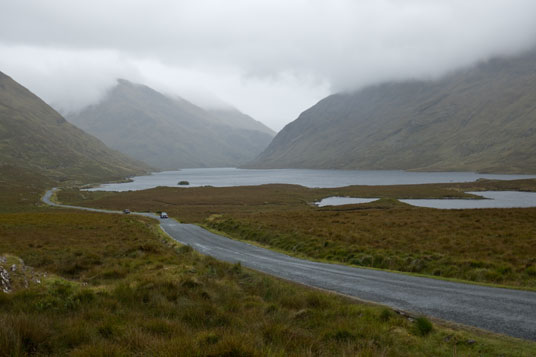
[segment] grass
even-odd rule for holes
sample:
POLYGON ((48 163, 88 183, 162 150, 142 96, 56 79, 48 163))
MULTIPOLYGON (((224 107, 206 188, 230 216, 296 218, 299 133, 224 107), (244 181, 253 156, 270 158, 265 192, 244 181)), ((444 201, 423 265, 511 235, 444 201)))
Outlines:
POLYGON ((272 185, 219 188, 157 188, 149 190, 124 193, 68 191, 62 191, 59 196, 62 201, 95 207, 119 209, 126 207, 140 211, 153 211, 164 210, 181 221, 200 224, 222 232, 231 237, 251 241, 301 257, 433 276, 532 289, 536 288, 536 241, 536 208, 512 209, 443 210, 414 207, 400 203, 396 198, 435 197, 467 197, 464 191, 495 190, 536 190, 536 180, 495 181, 481 180, 473 183, 385 186, 355 186, 331 189, 313 189, 292 185, 272 185), (310 202, 332 195, 340 196, 383 197, 380 201, 359 205, 350 205, 327 208, 317 208, 310 202))
POLYGON ((140 217, 102 214, 58 209, 51 209, 41 212, 0 214, 0 252, 4 255, 9 253, 10 261, 48 276, 40 283, 25 287, 21 284, 10 294, 0 293, 0 355, 131 355, 282 356, 322 355, 403 356, 428 355, 451 356, 455 350, 461 355, 510 355, 529 356, 536 348, 532 342, 439 325, 424 334, 420 333, 419 323, 383 307, 364 304, 339 296, 310 289, 248 270, 237 264, 227 264, 195 253, 192 249, 173 242, 158 229, 154 221, 140 217))
POLYGON ((23 211, 32 211, 39 210, 42 205, 39 199, 46 187, 53 185, 53 181, 44 176, 38 174, 33 171, 13 166, 0 165, 0 213, 23 211))
POLYGON ((425 317, 418 317, 415 321, 415 329, 418 335, 425 336, 429 334, 433 331, 433 324, 425 317))
POLYGON ((474 281, 536 288, 536 282, 533 270, 536 263, 536 228, 533 223, 536 218, 536 209, 442 211, 442 210, 400 207, 388 209, 368 209, 353 211, 341 211, 301 210, 282 212, 241 214, 217 216, 206 220, 205 224, 229 235, 279 249, 300 256, 355 265, 474 281))

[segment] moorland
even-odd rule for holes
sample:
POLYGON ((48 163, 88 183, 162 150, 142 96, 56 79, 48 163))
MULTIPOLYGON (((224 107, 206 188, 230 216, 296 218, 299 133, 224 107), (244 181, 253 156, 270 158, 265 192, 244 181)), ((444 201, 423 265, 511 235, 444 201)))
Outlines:
POLYGON ((165 211, 180 222, 195 223, 237 239, 245 240, 304 258, 446 278, 530 289, 536 288, 536 217, 536 208, 443 210, 415 207, 399 202, 398 198, 435 198, 476 197, 464 191, 495 190, 536 190, 536 179, 507 181, 482 180, 470 183, 382 186, 352 186, 341 188, 314 189, 293 185, 271 185, 236 187, 169 188, 161 187, 149 190, 117 193, 113 192, 91 192, 74 189, 61 191, 58 198, 63 202, 94 207, 117 209, 128 207, 137 211, 165 211), (328 196, 381 197, 378 201, 365 204, 318 208, 313 203, 328 196))
MULTIPOLYGON (((107 355, 208 355, 212 356, 311 355, 413 356, 418 355, 530 355, 535 343, 491 334, 422 317, 401 315, 391 309, 304 287, 198 254, 189 247, 177 244, 160 231, 155 220, 131 215, 92 213, 44 206, 38 200, 49 184, 39 180, 25 182, 20 179, 2 181, 3 203, 0 219, 0 250, 2 257, 0 264, 10 275, 10 293, 0 293, 0 355, 107 355)), ((246 193, 226 203, 237 202, 235 215, 252 204, 250 192, 253 188, 238 188, 246 193)), ((59 197, 86 200, 95 195, 76 190, 65 190, 59 197)), ((186 218, 212 216, 214 208, 205 206, 186 218)), ((255 188, 259 190, 281 190, 280 200, 288 194, 278 186, 255 188)), ((277 204, 266 201, 260 205, 275 213, 277 204)), ((225 198, 224 189, 220 196, 204 195, 206 202, 225 198)), ((142 204, 130 196, 128 205, 135 210, 142 204)), ((197 196, 196 202, 202 201, 195 189, 181 193, 197 196)), ((159 206, 169 210, 170 206, 160 201, 159 206)), ((299 192, 289 196, 301 201, 299 192)), ((105 205, 100 201, 94 201, 94 205, 105 205)))

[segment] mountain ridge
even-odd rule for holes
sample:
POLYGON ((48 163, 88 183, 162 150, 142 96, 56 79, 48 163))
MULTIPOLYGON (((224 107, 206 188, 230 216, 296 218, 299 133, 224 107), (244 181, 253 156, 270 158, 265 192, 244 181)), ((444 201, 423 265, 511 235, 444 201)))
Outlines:
POLYGON ((77 113, 66 116, 69 121, 96 136, 112 148, 149 164, 162 170, 171 170, 192 167, 214 167, 237 166, 251 160, 269 144, 273 136, 269 131, 255 130, 255 123, 251 124, 253 129, 228 125, 214 115, 180 97, 169 97, 145 85, 133 83, 120 78, 117 83, 99 103, 90 106, 77 113))
POLYGON ((536 173, 536 50, 516 57, 493 59, 473 67, 455 72, 440 79, 431 81, 410 81, 386 83, 367 87, 355 93, 337 94, 326 97, 307 110, 278 133, 267 149, 245 167, 258 168, 395 169, 429 171, 470 171, 512 173, 536 173))
POLYGON ((37 96, 4 73, 0 72, 0 159, 3 168, 17 167, 41 174, 57 182, 67 181, 100 182, 107 180, 116 180, 147 172, 151 167, 131 159, 120 153, 107 148, 102 142, 66 121, 62 116, 37 96))

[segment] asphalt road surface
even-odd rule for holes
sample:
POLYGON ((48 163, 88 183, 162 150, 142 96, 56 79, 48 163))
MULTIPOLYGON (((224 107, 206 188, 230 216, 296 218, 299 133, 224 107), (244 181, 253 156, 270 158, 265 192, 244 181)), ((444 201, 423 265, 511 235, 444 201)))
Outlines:
MULTIPOLYGON (((240 262, 243 266, 291 281, 344 294, 364 300, 386 305, 409 313, 425 315, 530 340, 536 340, 536 292, 488 287, 412 276, 396 273, 302 260, 215 234, 195 225, 179 223, 172 219, 160 219, 157 215, 150 213, 134 213, 159 219, 162 229, 180 243, 189 245, 200 253, 231 263, 240 262)), ((116 213, 122 212, 71 206, 59 205, 50 201, 52 190, 43 197, 43 201, 51 205, 99 212, 116 213)))

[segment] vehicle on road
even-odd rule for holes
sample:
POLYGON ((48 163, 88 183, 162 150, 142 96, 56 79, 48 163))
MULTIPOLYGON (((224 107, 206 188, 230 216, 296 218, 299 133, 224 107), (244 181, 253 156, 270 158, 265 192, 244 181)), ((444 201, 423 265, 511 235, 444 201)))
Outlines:
POLYGON ((163 219, 167 219, 168 217, 167 213, 165 212, 161 212, 160 214, 160 218, 163 219))
POLYGON ((132 212, 128 209, 124 209, 123 212, 125 214, 129 214, 132 212))

